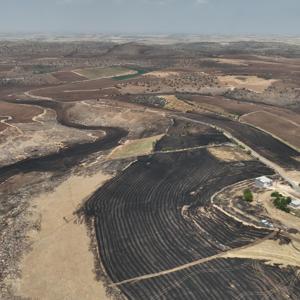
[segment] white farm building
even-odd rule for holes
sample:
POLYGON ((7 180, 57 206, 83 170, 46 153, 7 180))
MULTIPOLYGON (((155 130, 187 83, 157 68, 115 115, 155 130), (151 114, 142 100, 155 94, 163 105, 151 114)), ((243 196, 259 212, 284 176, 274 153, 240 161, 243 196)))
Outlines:
POLYGON ((296 209, 300 209, 300 200, 294 199, 293 199, 290 204, 290 206, 296 209))
POLYGON ((274 181, 269 178, 265 176, 262 176, 257 178, 256 177, 255 182, 256 186, 262 188, 268 188, 272 186, 274 181))

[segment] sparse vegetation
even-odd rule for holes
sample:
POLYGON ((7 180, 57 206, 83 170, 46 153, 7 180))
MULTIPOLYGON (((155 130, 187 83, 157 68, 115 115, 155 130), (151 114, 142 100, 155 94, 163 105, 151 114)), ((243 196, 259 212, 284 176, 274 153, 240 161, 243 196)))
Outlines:
POLYGON ((56 70, 56 67, 55 66, 43 65, 34 65, 33 64, 32 69, 33 74, 44 74, 52 72, 56 70))

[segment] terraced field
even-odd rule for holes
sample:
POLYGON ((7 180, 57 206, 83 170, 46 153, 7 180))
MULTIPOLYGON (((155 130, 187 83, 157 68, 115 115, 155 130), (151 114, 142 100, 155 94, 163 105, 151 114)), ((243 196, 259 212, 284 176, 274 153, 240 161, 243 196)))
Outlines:
MULTIPOLYGON (((216 255, 224 250, 242 246, 268 235, 270 231, 266 229, 262 230, 244 225, 226 216, 210 206, 210 198, 215 192, 228 185, 244 179, 255 177, 264 174, 269 174, 273 172, 257 161, 249 161, 229 163, 218 160, 208 153, 206 149, 176 153, 158 154, 141 158, 122 173, 97 191, 87 203, 86 208, 87 214, 95 217, 95 224, 99 250, 105 268, 110 278, 116 283, 133 278, 174 268, 201 259, 216 255), (199 206, 204 209, 203 213, 198 211, 199 206)), ((131 285, 120 286, 126 294, 132 292, 131 285)), ((151 292, 155 293, 157 287, 153 286, 151 292)))
POLYGON ((223 299, 241 299, 250 300, 273 299, 277 300, 286 299, 297 299, 300 292, 300 283, 295 276, 295 269, 290 268, 282 269, 251 260, 241 259, 218 259, 208 262, 162 276, 145 280, 127 283, 121 287, 129 299, 223 299))

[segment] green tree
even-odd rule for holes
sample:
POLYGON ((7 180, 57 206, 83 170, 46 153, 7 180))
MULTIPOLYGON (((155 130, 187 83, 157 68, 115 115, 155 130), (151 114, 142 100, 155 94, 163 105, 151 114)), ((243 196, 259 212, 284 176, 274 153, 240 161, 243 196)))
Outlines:
POLYGON ((273 203, 276 208, 289 213, 290 211, 290 209, 288 207, 292 200, 290 197, 285 197, 281 194, 277 192, 273 192, 271 195, 271 196, 273 199, 273 203))
POLYGON ((245 189, 243 193, 243 197, 245 201, 250 202, 254 201, 253 200, 253 195, 250 189, 245 189))

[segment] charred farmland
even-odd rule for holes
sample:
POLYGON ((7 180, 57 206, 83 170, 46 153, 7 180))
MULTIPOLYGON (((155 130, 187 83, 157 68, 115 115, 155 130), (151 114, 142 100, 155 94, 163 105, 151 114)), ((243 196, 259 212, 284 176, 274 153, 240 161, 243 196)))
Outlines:
POLYGON ((202 299, 240 299, 251 300, 272 299, 279 300, 288 298, 295 300, 299 298, 300 288, 300 282, 295 276, 296 270, 293 268, 288 268, 282 269, 276 266, 267 265, 262 262, 255 261, 248 259, 217 259, 193 267, 157 277, 134 282, 127 283, 119 287, 125 292, 129 299, 191 299, 195 300, 202 299))
MULTIPOLYGON (((272 171, 257 161, 224 162, 215 158, 205 149, 194 151, 188 151, 177 153, 157 154, 140 158, 121 174, 100 188, 89 200, 86 205, 86 214, 95 217, 95 226, 99 250, 105 269, 112 281, 116 283, 147 274, 155 273, 174 268, 197 260, 215 255, 225 250, 245 245, 270 234, 270 230, 257 228, 244 225, 228 217, 210 205, 210 198, 216 192, 226 186, 245 179, 254 177, 264 174, 272 174, 272 171), (199 213, 198 208, 203 208, 208 216, 203 223, 197 225, 193 220, 199 213), (186 207, 188 214, 184 213, 186 207)), ((130 293, 130 285, 124 285, 125 294, 130 293)))
POLYGON ((0 168, 0 182, 4 181, 8 178, 19 173, 26 173, 36 171, 65 171, 76 165, 76 164, 87 156, 96 152, 108 150, 117 146, 122 138, 126 137, 128 133, 125 129, 115 127, 95 126, 89 126, 72 122, 68 118, 64 110, 64 104, 55 101, 45 100, 19 100, 14 103, 23 104, 29 104, 51 109, 55 110, 57 117, 57 122, 64 126, 83 130, 104 131, 106 136, 99 138, 93 142, 71 145, 69 145, 63 148, 58 152, 45 156, 26 159, 10 165, 4 166, 0 168))
POLYGON ((156 143, 155 150, 158 151, 164 151, 191 148, 208 145, 213 145, 226 143, 231 141, 222 134, 222 133, 210 127, 205 125, 195 124, 177 119, 172 120, 174 123, 172 127, 170 127, 166 135, 160 140, 156 143))
POLYGON ((300 163, 295 157, 299 156, 299 153, 295 150, 272 136, 258 129, 253 127, 246 124, 241 123, 222 116, 217 115, 208 113, 207 114, 203 113, 193 114, 195 113, 187 113, 182 115, 183 119, 191 121, 193 120, 210 124, 218 127, 226 131, 239 140, 251 148, 262 156, 284 168, 289 169, 296 170, 294 169, 300 170, 300 163))

